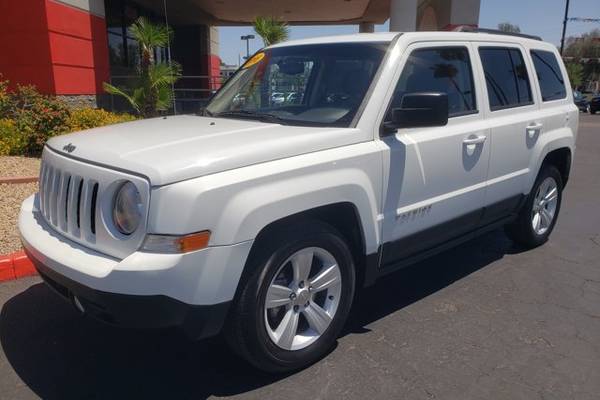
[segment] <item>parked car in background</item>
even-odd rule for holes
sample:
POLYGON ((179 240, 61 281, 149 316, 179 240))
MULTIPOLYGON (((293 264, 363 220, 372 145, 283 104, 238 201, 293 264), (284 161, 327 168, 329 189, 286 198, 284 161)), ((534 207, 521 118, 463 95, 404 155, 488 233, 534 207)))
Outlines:
POLYGON ((600 94, 596 93, 596 94, 592 96, 589 102, 588 112, 590 112, 590 114, 594 114, 599 111, 600 111, 600 94))
POLYGON ((580 111, 585 112, 590 112, 590 105, 588 101, 582 93, 578 91, 573 91, 573 95, 574 103, 576 104, 580 111))
POLYGON ((296 92, 292 92, 288 94, 286 101, 290 104, 297 104, 300 102, 301 98, 300 94, 296 92))
MULTIPOLYGON (((43 151, 39 193, 24 201, 18 224, 24 247, 45 281, 81 312, 115 325, 139 327, 179 327, 194 339, 223 333, 233 350, 254 366, 270 372, 294 371, 316 362, 333 347, 348 318, 356 292, 392 272, 493 229, 504 227, 510 238, 525 247, 536 247, 546 242, 557 221, 574 154, 579 115, 563 62, 554 45, 525 35, 483 32, 395 32, 348 35, 286 42, 267 47, 248 60, 211 99, 202 116, 188 115, 141 120, 52 138, 43 151), (290 85, 279 80, 282 73, 295 81, 302 98, 298 104, 273 104, 290 85)), ((307 397, 317 396, 308 388, 307 397)), ((450 259, 445 268, 455 267, 450 259)))
POLYGON ((283 93, 278 92, 274 92, 271 96, 272 103, 278 105, 276 104, 281 104, 285 102, 286 100, 286 95, 283 93))

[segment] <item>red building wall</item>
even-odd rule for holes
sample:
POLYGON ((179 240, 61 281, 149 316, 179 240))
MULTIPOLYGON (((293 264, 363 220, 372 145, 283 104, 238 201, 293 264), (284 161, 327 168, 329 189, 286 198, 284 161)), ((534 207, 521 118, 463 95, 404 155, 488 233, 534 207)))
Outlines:
POLYGON ((87 12, 53 0, 0 1, 0 73, 14 85, 18 84, 35 84, 42 93, 64 95, 97 94, 102 92, 102 82, 109 80, 109 71, 108 52, 105 19, 87 12))

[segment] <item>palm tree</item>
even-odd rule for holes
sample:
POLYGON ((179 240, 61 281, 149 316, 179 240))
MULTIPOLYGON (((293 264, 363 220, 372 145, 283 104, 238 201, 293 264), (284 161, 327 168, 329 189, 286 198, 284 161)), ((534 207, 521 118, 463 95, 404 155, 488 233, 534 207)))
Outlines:
POLYGON ((173 100, 172 91, 172 86, 181 76, 181 67, 176 63, 156 63, 154 56, 155 49, 167 46, 173 33, 168 26, 151 24, 143 17, 139 17, 129 29, 130 34, 136 39, 139 45, 141 58, 138 68, 138 76, 133 87, 129 89, 116 87, 108 83, 103 84, 104 89, 111 94, 124 97, 138 113, 144 117, 152 117, 157 115, 159 111, 167 110, 171 105, 173 100))
POLYGON ((287 40, 289 36, 289 26, 284 22, 280 21, 273 17, 260 17, 260 16, 255 19, 253 24, 255 32, 262 38, 265 46, 267 46, 287 40))

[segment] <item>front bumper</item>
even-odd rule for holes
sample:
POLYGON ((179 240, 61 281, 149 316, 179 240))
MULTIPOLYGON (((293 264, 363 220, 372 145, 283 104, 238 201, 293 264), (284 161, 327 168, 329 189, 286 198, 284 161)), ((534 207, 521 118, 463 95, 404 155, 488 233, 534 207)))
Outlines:
POLYGON ((225 302, 213 305, 206 305, 192 306, 162 295, 147 296, 129 295, 105 292, 93 289, 67 278, 57 273, 43 264, 26 250, 28 255, 34 264, 40 275, 47 284, 66 300, 74 304, 79 311, 96 319, 114 325, 130 328, 161 328, 176 327, 182 329, 190 338, 198 339, 212 336, 219 333, 225 321, 231 302, 225 302))
POLYGON ((252 242, 243 242, 236 245, 211 247, 187 254, 161 254, 136 252, 122 260, 116 259, 82 246, 56 233, 44 220, 39 212, 37 196, 32 196, 23 203, 19 217, 19 228, 25 250, 46 282, 62 295, 73 302, 75 296, 88 314, 107 322, 130 327, 157 327, 180 326, 192 337, 205 337, 218 333, 224 322, 229 305, 233 298, 252 242))

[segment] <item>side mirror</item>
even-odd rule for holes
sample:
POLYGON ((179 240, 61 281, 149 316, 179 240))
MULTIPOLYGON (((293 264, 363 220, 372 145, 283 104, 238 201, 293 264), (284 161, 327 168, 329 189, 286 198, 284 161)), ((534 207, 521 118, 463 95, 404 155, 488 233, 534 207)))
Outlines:
POLYGON ((446 93, 432 92, 420 92, 416 93, 408 93, 403 95, 400 108, 395 108, 391 110, 392 121, 386 123, 386 128, 394 128, 424 127, 445 126, 448 121, 448 98, 446 93))

